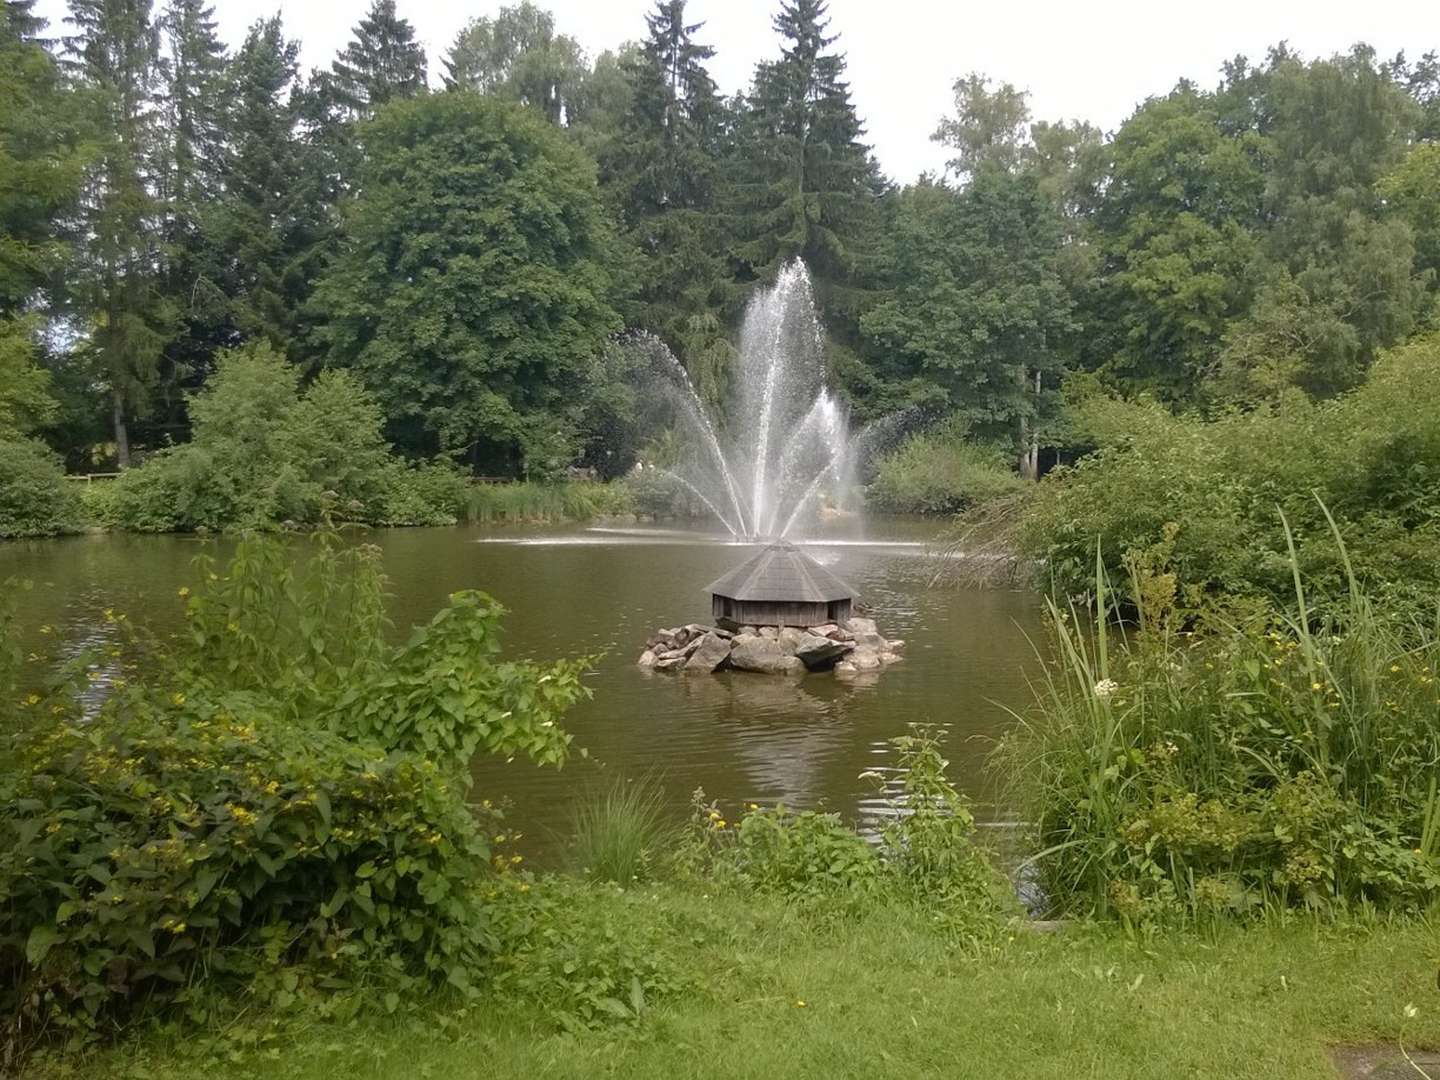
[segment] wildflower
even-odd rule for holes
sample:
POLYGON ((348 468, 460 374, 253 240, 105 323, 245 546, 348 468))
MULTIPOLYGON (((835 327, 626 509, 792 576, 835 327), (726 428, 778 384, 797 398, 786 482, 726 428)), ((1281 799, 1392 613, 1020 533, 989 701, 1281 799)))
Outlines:
POLYGON ((1398 673, 1402 670, 1398 664, 1392 664, 1388 670, 1392 673, 1398 673))
POLYGON ((190 593, 190 588, 183 586, 178 589, 178 595, 181 599, 188 597, 190 593))
POLYGON ((26 698, 26 705, 33 705, 38 704, 41 700, 40 694, 32 693, 26 698))
POLYGON ((519 887, 519 891, 523 893, 529 891, 530 887, 528 883, 521 883, 519 887))
POLYGON ((185 705, 186 697, 182 692, 177 692, 172 695, 172 702, 177 707, 185 705))
POLYGON ((53 631, 53 627, 46 625, 42 625, 39 629, 39 633, 43 635, 50 635, 53 631))
POLYGON ((1120 686, 1114 680, 1106 678, 1096 683, 1092 689, 1096 698, 1103 700, 1107 699, 1116 693, 1120 686))
POLYGON ((752 811, 759 811, 759 805, 753 802, 748 804, 748 809, 752 811))
POLYGON ((799 1008, 803 1008, 807 1007, 807 1003, 803 1000, 797 999, 795 1002, 795 1007, 799 1008))
POLYGON ((227 631, 231 633, 238 633, 239 627, 237 623, 233 622, 229 622, 227 625, 227 631))
POLYGON ((1404 1015, 1407 1019, 1415 1017, 1418 1013, 1417 1007, 1413 1004, 1408 1004, 1403 1008, 1404 1015))
POLYGON ((511 864, 518 864, 523 861, 523 857, 519 854, 515 854, 510 857, 511 864))
POLYGON ((1322 683, 1318 682, 1313 682, 1310 688, 1314 691, 1319 691, 1324 688, 1322 683))

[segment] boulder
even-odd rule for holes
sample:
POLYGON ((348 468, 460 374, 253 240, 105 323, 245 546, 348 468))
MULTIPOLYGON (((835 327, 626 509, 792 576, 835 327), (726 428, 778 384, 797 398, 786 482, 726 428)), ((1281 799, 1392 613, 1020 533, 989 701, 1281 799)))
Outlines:
POLYGON ((741 625, 736 632, 736 636, 748 635, 753 636, 757 634, 757 630, 755 626, 741 625))
POLYGON ((637 663, 640 668, 650 668, 654 666, 658 659, 655 653, 651 649, 647 648, 641 655, 637 663))
POLYGON ((731 666, 741 670, 769 674, 791 673, 804 670, 804 664, 794 656, 786 655, 778 640, 757 635, 740 635, 734 639, 730 657, 731 666))
POLYGON ((888 640, 878 633, 874 632, 861 631, 854 634, 853 639, 857 648, 864 649, 869 649, 879 652, 887 651, 888 645, 888 640))
POLYGON ((837 678, 846 679, 854 678, 858 674, 859 670, 854 663, 847 659, 839 661, 834 668, 834 672, 837 678))
POLYGON ((810 636, 807 631, 788 626, 780 629, 778 636, 778 640, 787 654, 794 655, 800 643, 810 636))
POLYGON ((758 629, 758 635, 767 639, 778 640, 779 632, 777 628, 773 626, 763 626, 758 629))
POLYGON ((888 651, 894 653, 898 653, 904 650, 906 643, 903 639, 891 639, 887 641, 888 651))
POLYGON ((671 671, 680 669, 686 662, 686 657, 683 655, 677 655, 671 654, 656 660, 652 670, 661 671, 671 671))
POLYGON ((729 660, 731 649, 731 642, 710 631, 697 641, 697 646, 685 665, 685 673, 700 673, 707 674, 717 670, 729 660))
POLYGON ((859 617, 850 618, 845 624, 844 628, 858 637, 864 633, 874 634, 879 632, 875 620, 859 617))
POLYGON ((850 651, 854 646, 832 640, 827 637, 807 632, 795 648, 795 656, 802 661, 808 670, 823 670, 834 665, 836 661, 850 651))
POLYGON ((685 661, 698 649, 703 639, 698 637, 684 645, 667 651, 657 653, 657 663, 674 659, 685 661))
POLYGON ((858 646, 847 657, 848 662, 858 671, 874 670, 880 668, 883 663, 880 650, 870 647, 858 646))
POLYGON ((810 627, 808 633, 823 637, 829 637, 839 630, 838 624, 829 623, 810 627))

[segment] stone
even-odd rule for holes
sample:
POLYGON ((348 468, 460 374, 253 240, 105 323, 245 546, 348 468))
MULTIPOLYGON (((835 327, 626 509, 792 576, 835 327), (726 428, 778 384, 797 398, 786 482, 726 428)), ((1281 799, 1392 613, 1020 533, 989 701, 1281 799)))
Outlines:
POLYGON ((730 656, 731 666, 740 670, 769 674, 786 673, 804 669, 804 664, 795 657, 786 655, 778 640, 757 635, 740 635, 734 641, 730 656))
POLYGON ((874 634, 879 632, 875 620, 859 617, 853 617, 844 624, 844 628, 857 636, 866 633, 874 634))
POLYGON ((686 657, 683 655, 676 655, 672 654, 658 659, 653 666, 653 670, 660 671, 668 671, 677 670, 683 666, 686 662, 686 657))
POLYGON ((851 660, 841 660, 835 666, 833 670, 837 678, 846 679, 853 678, 857 675, 859 670, 851 660))
POLYGON ((758 629, 758 635, 765 638, 774 640, 778 639, 779 633, 778 629, 773 626, 763 626, 758 629))
POLYGON ((871 647, 857 646, 846 659, 854 666, 857 671, 875 670, 881 667, 883 663, 880 651, 871 647))
POLYGON ((834 665, 836 661, 854 648, 846 643, 836 642, 825 636, 807 632, 796 647, 795 654, 810 671, 823 670, 834 665))
POLYGON ((654 666, 658 659, 655 653, 651 649, 647 648, 641 655, 637 663, 640 668, 650 668, 654 666))
POLYGON ((758 632, 756 627, 747 625, 743 625, 738 628, 736 635, 739 636, 747 635, 756 636, 758 632))
POLYGON ((685 661, 698 649, 703 639, 698 637, 688 643, 677 648, 657 654, 657 663, 674 659, 685 661))
POLYGON ((880 657, 882 664, 887 666, 891 664, 896 663, 903 660, 903 656, 897 653, 887 651, 881 653, 880 657))
POLYGON ((901 652, 905 649, 906 643, 903 639, 891 639, 887 641, 888 651, 895 653, 901 652))
POLYGON ((788 626, 780 629, 778 636, 778 640, 787 654, 794 655, 800 643, 810 636, 807 631, 788 626))
POLYGON ((840 629, 837 624, 831 623, 809 627, 808 632, 815 635, 823 637, 830 637, 840 629))
POLYGON ((889 641, 877 632, 861 631, 854 634, 854 641, 857 648, 864 649, 869 649, 879 652, 887 651, 889 641))
POLYGON ((685 665, 685 673, 712 673, 726 664, 729 659, 731 651, 731 642, 710 631, 697 641, 697 646, 685 665))

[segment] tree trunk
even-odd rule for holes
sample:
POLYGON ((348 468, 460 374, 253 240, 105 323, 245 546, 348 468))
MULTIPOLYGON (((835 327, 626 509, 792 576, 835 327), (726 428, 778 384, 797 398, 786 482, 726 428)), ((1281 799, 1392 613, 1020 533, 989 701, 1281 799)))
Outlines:
POLYGON ((130 452, 127 423, 122 393, 118 389, 112 392, 112 412, 117 461, 121 469, 129 468, 130 463, 130 452))
MULTIPOLYGON (((1038 428, 1031 424, 1028 417, 1022 414, 1019 424, 1019 443, 1020 449, 1018 467, 1021 478, 1032 482, 1038 480, 1038 428)), ((1039 395, 1041 391, 1041 375, 1038 370, 1034 376, 1034 388, 1038 416, 1039 395)), ((1022 385, 1028 384, 1029 380, 1022 367, 1020 378, 1022 385)))

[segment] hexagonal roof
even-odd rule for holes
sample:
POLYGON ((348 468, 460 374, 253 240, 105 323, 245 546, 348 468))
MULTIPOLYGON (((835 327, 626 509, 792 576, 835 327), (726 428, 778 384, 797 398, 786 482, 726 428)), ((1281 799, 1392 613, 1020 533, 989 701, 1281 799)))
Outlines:
POLYGON ((782 541, 765 546, 749 559, 708 586, 706 592, 739 601, 763 601, 809 603, 826 603, 854 598, 855 590, 792 544, 782 541))

